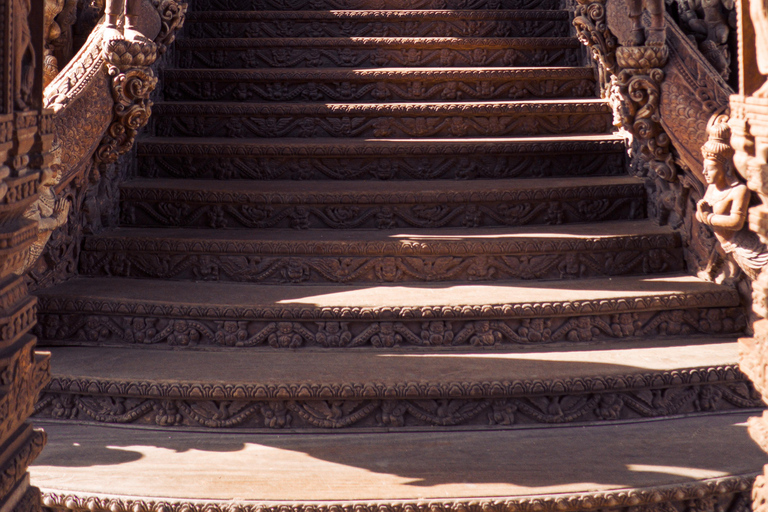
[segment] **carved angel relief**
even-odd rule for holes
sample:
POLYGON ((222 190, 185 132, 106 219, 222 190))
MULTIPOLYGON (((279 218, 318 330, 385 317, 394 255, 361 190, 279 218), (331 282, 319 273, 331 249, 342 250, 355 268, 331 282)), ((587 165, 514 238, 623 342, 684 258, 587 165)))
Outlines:
POLYGON ((725 115, 716 115, 709 121, 707 131, 709 138, 702 148, 704 163, 703 172, 708 185, 704 198, 697 203, 696 219, 711 228, 724 253, 732 256, 744 273, 754 280, 768 261, 768 250, 755 233, 750 231, 746 223, 751 193, 747 187, 733 172, 732 158, 735 150, 729 145, 730 129, 725 115))
MULTIPOLYGON (((24 213, 24 217, 38 223, 38 234, 29 251, 22 267, 17 270, 17 275, 22 275, 33 266, 42 253, 54 230, 67 223, 71 203, 64 198, 57 197, 55 186, 60 182, 61 174, 58 170, 60 161, 43 170, 41 178, 39 197, 24 213)), ((60 152, 54 151, 56 155, 60 152)))
POLYGON ((31 8, 30 0, 15 0, 13 3, 15 11, 14 19, 25 21, 16 24, 14 32, 14 87, 14 105, 17 110, 26 110, 31 107, 34 83, 35 55, 30 28, 26 21, 29 17, 31 8))

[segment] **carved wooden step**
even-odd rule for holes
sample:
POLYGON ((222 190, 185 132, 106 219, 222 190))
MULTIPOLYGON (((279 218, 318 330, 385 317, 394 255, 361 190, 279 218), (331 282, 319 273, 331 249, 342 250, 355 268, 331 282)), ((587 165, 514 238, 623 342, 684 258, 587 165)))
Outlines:
POLYGON ((183 230, 124 228, 86 238, 80 256, 80 274, 167 279, 194 279, 272 283, 349 283, 439 281, 485 281, 501 279, 559 279, 682 271, 684 266, 680 238, 672 230, 655 226, 648 220, 526 229, 477 229, 470 233, 462 229, 387 231, 279 231, 227 230, 201 233, 197 228, 183 230))
POLYGON ((302 181, 223 181, 168 179, 141 179, 125 183, 121 188, 121 211, 123 226, 209 227, 214 228, 235 227, 292 229, 325 228, 345 229, 354 228, 389 229, 399 227, 437 228, 442 227, 519 226, 533 224, 557 224, 645 218, 645 190, 642 180, 630 177, 586 177, 551 180, 512 180, 365 182, 302 181))
POLYGON ((492 431, 402 432, 385 435, 361 433, 300 435, 249 435, 221 432, 171 432, 158 429, 131 429, 44 422, 49 444, 31 468, 32 481, 43 489, 43 505, 61 511, 181 510, 225 512, 235 507, 244 512, 301 512, 311 507, 319 512, 356 510, 360 512, 399 512, 427 509, 437 512, 454 510, 514 512, 524 510, 573 512, 609 508, 617 512, 656 508, 682 510, 694 503, 701 512, 748 510, 753 476, 759 472, 766 456, 750 438, 745 425, 749 412, 645 422, 539 429, 513 429, 492 431))
POLYGON ((362 103, 358 104, 336 103, 187 103, 178 102, 157 104, 154 108, 155 131, 158 136, 252 138, 278 138, 351 137, 382 138, 504 137, 546 135, 599 134, 608 132, 613 125, 609 105, 602 100, 580 100, 564 100, 501 102, 421 103, 362 103))
POLYGON ((265 38, 243 39, 189 39, 176 47, 180 66, 186 68, 291 68, 352 67, 359 68, 396 67, 499 66, 577 66, 582 47, 577 39, 565 37, 494 38, 422 37, 333 37, 326 38, 269 39, 265 38))
POLYGON ((352 180, 427 179, 523 178, 616 175, 625 176, 625 145, 622 138, 612 135, 564 135, 553 137, 528 137, 500 139, 412 139, 390 140, 352 139, 284 139, 277 141, 266 139, 247 139, 149 138, 137 142, 140 174, 147 177, 268 180, 273 179, 303 180, 310 179, 352 180))
POLYGON ((554 348, 545 352, 431 351, 402 351, 386 355, 354 351, 254 352, 167 351, 108 348, 55 347, 50 349, 56 365, 51 380, 36 407, 36 417, 113 424, 130 424, 177 428, 298 429, 344 429, 379 428, 495 426, 578 423, 645 418, 762 407, 762 400, 739 369, 735 339, 715 339, 665 340, 649 343, 603 343, 567 350, 554 348))
MULTIPOLYGON (((352 101, 382 102, 401 101, 475 101, 565 98, 594 98, 596 94, 594 70, 587 67, 533 68, 390 68, 368 69, 326 68, 248 69, 165 69, 164 97, 169 100, 261 102, 352 101)), ((381 116, 388 115, 383 110, 381 116)))
POLYGON ((527 283, 442 284, 376 285, 279 285, 166 281, 120 278, 76 278, 54 287, 38 291, 40 319, 36 333, 43 344, 197 347, 237 347, 253 350, 276 348, 326 347, 344 350, 354 347, 380 348, 385 347, 503 346, 532 345, 564 341, 575 343, 614 339, 619 340, 698 334, 740 334, 747 321, 736 290, 685 276, 670 275, 662 277, 622 277, 527 283))
MULTIPOLYGON (((186 34, 192 38, 223 38, 256 37, 264 38, 377 37, 562 37, 569 35, 569 12, 562 10, 387 10, 338 11, 321 10, 317 11, 194 11, 187 14, 185 28, 186 34)), ((196 48, 195 39, 180 39, 175 48, 196 48)))
POLYGON ((196 11, 271 11, 275 10, 290 11, 302 10, 315 11, 339 10, 490 10, 558 10, 562 8, 562 2, 558 0, 196 0, 194 7, 196 11))

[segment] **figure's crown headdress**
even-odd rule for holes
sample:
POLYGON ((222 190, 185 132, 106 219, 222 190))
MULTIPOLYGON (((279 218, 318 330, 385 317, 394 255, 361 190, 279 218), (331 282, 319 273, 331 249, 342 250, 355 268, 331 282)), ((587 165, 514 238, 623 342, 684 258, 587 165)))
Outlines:
POLYGON ((708 139, 701 149, 702 154, 705 159, 711 158, 724 163, 729 163, 735 152, 730 144, 730 128, 727 123, 728 116, 724 115, 717 115, 712 117, 708 123, 707 128, 708 139))

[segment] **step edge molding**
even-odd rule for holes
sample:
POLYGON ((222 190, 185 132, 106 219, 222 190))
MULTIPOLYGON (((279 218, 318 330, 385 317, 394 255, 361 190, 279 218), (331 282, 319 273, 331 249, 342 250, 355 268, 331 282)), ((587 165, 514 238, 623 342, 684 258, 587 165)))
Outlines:
MULTIPOLYGON (((598 492, 521 496, 512 498, 498 497, 481 497, 446 499, 385 500, 326 502, 280 502, 241 500, 187 500, 175 498, 142 497, 70 491, 42 488, 43 505, 56 511, 67 510, 77 512, 489 512, 571 512, 611 507, 614 512, 627 512, 643 505, 656 505, 662 502, 680 502, 732 495, 737 502, 741 496, 749 503, 751 489, 758 472, 718 478, 706 479, 691 483, 643 488, 627 488, 598 492)), ((691 507, 682 504, 686 510, 691 507)))

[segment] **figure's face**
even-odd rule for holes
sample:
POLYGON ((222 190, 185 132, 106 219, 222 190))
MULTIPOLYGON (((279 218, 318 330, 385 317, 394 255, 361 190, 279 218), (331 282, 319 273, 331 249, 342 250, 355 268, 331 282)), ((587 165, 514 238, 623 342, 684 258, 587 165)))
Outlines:
POLYGON ((704 162, 703 171, 704 176, 708 184, 712 184, 717 182, 721 177, 724 170, 722 164, 716 160, 711 158, 707 158, 704 162))

